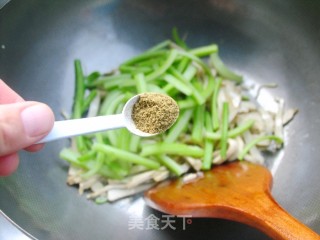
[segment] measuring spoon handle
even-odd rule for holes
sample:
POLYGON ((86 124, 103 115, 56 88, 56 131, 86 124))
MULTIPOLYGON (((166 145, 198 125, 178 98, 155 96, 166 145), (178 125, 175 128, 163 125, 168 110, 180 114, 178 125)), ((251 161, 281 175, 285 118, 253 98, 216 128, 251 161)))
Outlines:
POLYGON ((88 118, 74 119, 70 120, 56 121, 52 129, 47 136, 46 136, 37 143, 43 143, 64 138, 91 133, 102 131, 115 129, 125 127, 124 119, 123 114, 118 114, 114 115, 102 116, 88 118))

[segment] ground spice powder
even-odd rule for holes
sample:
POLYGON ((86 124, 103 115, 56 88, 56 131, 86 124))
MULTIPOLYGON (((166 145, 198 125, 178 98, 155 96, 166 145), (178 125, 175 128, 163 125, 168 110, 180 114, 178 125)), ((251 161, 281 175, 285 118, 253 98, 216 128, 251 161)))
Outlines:
POLYGON ((137 128, 142 131, 147 133, 154 134, 163 132, 172 126, 178 117, 179 113, 179 108, 176 102, 170 97, 166 95, 157 93, 144 93, 139 95, 139 100, 134 104, 132 114, 132 118, 137 128))

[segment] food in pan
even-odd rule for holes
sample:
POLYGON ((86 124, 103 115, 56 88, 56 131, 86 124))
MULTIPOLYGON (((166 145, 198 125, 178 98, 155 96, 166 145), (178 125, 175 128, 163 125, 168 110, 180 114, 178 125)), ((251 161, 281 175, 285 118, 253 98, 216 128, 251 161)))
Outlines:
POLYGON ((79 60, 75 60, 75 73, 76 77, 75 94, 72 118, 77 118, 120 113, 126 101, 131 97, 139 93, 152 92, 169 95, 178 103, 180 114, 178 120, 168 131, 150 138, 141 138, 130 133, 125 128, 84 136, 79 136, 72 139, 71 147, 62 150, 60 156, 70 163, 67 184, 79 186, 79 194, 85 193, 88 198, 100 203, 117 200, 148 189, 156 183, 174 176, 182 176, 186 182, 202 176, 202 172, 227 161, 244 160, 263 164, 264 160, 263 151, 278 151, 283 145, 283 128, 293 117, 297 111, 296 109, 284 110, 284 99, 274 98, 275 107, 270 110, 257 103, 261 88, 270 86, 258 86, 243 79, 243 77, 229 69, 220 58, 218 45, 214 44, 190 49, 174 30, 173 41, 167 40, 136 56, 123 63, 116 69, 104 74, 97 72, 84 74, 79 60))

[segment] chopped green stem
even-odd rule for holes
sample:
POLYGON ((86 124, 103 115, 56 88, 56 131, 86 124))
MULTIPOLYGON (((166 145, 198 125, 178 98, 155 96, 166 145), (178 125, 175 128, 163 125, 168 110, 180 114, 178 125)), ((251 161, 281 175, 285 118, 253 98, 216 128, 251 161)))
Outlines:
POLYGON ((213 124, 213 130, 216 131, 219 127, 219 121, 218 104, 218 98, 219 90, 221 85, 222 79, 220 78, 216 78, 216 79, 213 92, 212 100, 211 104, 211 108, 213 124))
POLYGON ((116 86, 116 83, 118 83, 124 80, 130 80, 131 78, 131 74, 116 74, 118 75, 104 76, 103 76, 99 78, 95 81, 88 83, 87 87, 104 86, 106 83, 107 85, 105 86, 112 85, 116 86))
POLYGON ((188 65, 191 61, 189 58, 185 57, 181 59, 177 67, 177 70, 182 73, 183 72, 184 72, 188 65))
POLYGON ((197 68, 194 66, 192 65, 194 64, 189 64, 189 65, 183 73, 183 77, 187 80, 186 81, 190 82, 192 78, 193 79, 194 78, 197 72, 197 68))
POLYGON ((124 94, 122 94, 120 95, 113 99, 113 100, 110 104, 106 112, 106 115, 117 114, 118 112, 116 110, 120 104, 126 100, 126 95, 124 94))
POLYGON ((78 163, 78 160, 79 154, 78 154, 74 151, 73 151, 69 148, 63 148, 60 153, 60 157, 65 160, 72 163, 78 163))
POLYGON ((182 175, 183 171, 182 167, 173 159, 166 155, 160 155, 156 157, 168 168, 168 169, 176 175, 178 176, 182 175))
POLYGON ((101 73, 96 71, 97 72, 92 72, 91 74, 86 77, 86 84, 89 84, 97 80, 101 75, 101 73))
POLYGON ((106 178, 117 179, 121 179, 127 175, 128 173, 129 172, 120 165, 122 164, 119 164, 119 161, 113 161, 107 164, 104 164, 99 171, 99 174, 104 177, 106 178))
POLYGON ((192 108, 196 106, 197 104, 197 103, 194 99, 190 98, 188 98, 184 100, 177 101, 177 103, 179 107, 179 109, 183 109, 192 108))
POLYGON ((223 102, 222 118, 221 135, 221 139, 220 143, 221 151, 220 150, 221 157, 222 159, 226 159, 227 147, 228 143, 228 134, 229 116, 229 106, 227 102, 223 102))
POLYGON ((109 92, 108 94, 103 101, 99 110, 99 115, 106 115, 107 113, 107 111, 109 107, 113 100, 114 99, 123 93, 120 92, 122 91, 116 90, 109 92))
POLYGON ((194 85, 190 83, 190 85, 189 85, 192 90, 192 95, 198 104, 200 105, 204 104, 206 99, 204 97, 203 93, 198 90, 195 86, 196 85, 194 85))
POLYGON ((154 46, 145 52, 156 52, 160 50, 162 50, 168 47, 173 42, 170 40, 166 40, 162 42, 161 42, 158 44, 154 46))
POLYGON ((117 80, 119 81, 114 81, 106 82, 103 86, 104 89, 108 91, 110 91, 117 88, 130 87, 128 86, 134 87, 135 85, 135 84, 134 80, 130 78, 131 79, 124 79, 121 81, 117 80))
MULTIPOLYGON (((209 139, 205 139, 204 150, 204 154, 202 164, 202 169, 204 170, 208 170, 211 168, 213 157, 213 152, 214 144, 213 140, 209 139)), ((210 114, 211 113, 206 112, 205 119, 205 126, 207 130, 211 131, 213 130, 212 125, 212 120, 210 114)))
POLYGON ((82 114, 86 112, 88 109, 91 103, 94 99, 97 96, 98 92, 97 90, 92 90, 92 92, 91 90, 89 94, 84 100, 84 102, 82 108, 82 114))
POLYGON ((155 84, 147 83, 147 85, 148 91, 152 92, 161 93, 165 93, 165 92, 162 88, 155 84))
POLYGON ((168 71, 170 73, 174 76, 181 81, 185 83, 188 82, 186 78, 174 67, 173 66, 169 68, 168 71))
POLYGON ((139 148, 141 139, 140 137, 136 135, 132 135, 131 138, 129 146, 129 151, 132 152, 137 152, 139 148))
POLYGON ((123 150, 110 146, 103 144, 97 143, 92 146, 93 150, 97 150, 95 151, 106 153, 104 154, 110 155, 114 157, 123 161, 131 162, 132 163, 139 164, 151 169, 157 169, 161 166, 158 162, 145 158, 133 153, 123 150))
POLYGON ((193 116, 193 126, 191 138, 195 143, 201 143, 203 136, 203 130, 205 114, 205 105, 200 105, 196 107, 193 116))
POLYGON ((160 67, 150 74, 149 73, 146 77, 146 81, 151 81, 163 74, 173 63, 175 60, 177 56, 177 51, 173 49, 174 50, 170 50, 169 54, 166 60, 160 67))
POLYGON ((229 69, 223 62, 220 58, 217 52, 210 54, 210 59, 213 65, 216 69, 219 74, 223 77, 230 80, 236 81, 237 83, 241 83, 243 79, 242 80, 242 76, 236 74, 229 69))
MULTIPOLYGON (((85 81, 80 60, 75 60, 74 64, 75 68, 75 89, 74 102, 72 118, 74 119, 83 117, 82 116, 82 112, 84 100, 85 86, 85 81)), ((76 136, 76 144, 79 151, 81 152, 85 150, 85 144, 82 136, 78 136, 77 138, 76 136)))
POLYGON ((166 60, 166 56, 168 55, 163 55, 163 56, 156 58, 147 59, 143 61, 136 64, 134 65, 137 67, 148 67, 154 70, 155 68, 155 66, 157 66, 166 60))
POLYGON ((205 98, 204 98, 202 93, 195 88, 194 84, 193 84, 188 80, 178 71, 173 67, 171 67, 170 69, 169 67, 169 72, 175 77, 183 83, 191 92, 188 94, 184 93, 187 95, 193 95, 193 96, 198 103, 200 105, 204 103, 205 102, 205 98))
POLYGON ((81 154, 86 153, 84 152, 88 152, 86 151, 89 150, 92 143, 91 138, 90 140, 89 134, 87 135, 83 135, 82 137, 84 145, 84 149, 85 151, 82 151, 81 154))
MULTIPOLYGON (((116 112, 117 106, 122 102, 123 102, 125 98, 125 94, 120 94, 120 95, 113 99, 112 100, 112 101, 108 107, 105 115, 109 115, 117 113, 116 112)), ((108 137, 110 142, 113 146, 117 146, 117 131, 115 130, 109 130, 111 131, 107 131, 106 134, 108 137)))
POLYGON ((144 75, 145 74, 139 73, 138 74, 134 76, 134 77, 136 84, 137 91, 138 93, 142 93, 147 92, 147 86, 144 75))
POLYGON ((248 96, 243 95, 242 97, 241 95, 241 100, 244 101, 249 101, 250 99, 250 97, 248 96))
POLYGON ((193 110, 187 110, 183 112, 182 112, 179 117, 177 121, 169 131, 168 135, 167 136, 164 140, 166 143, 172 143, 177 140, 179 136, 187 127, 192 116, 193 110))
POLYGON ((97 132, 99 133, 95 133, 95 137, 97 142, 99 143, 103 143, 104 142, 102 133, 100 132, 101 133, 97 132))
POLYGON ((204 89, 202 83, 197 79, 193 79, 191 82, 191 83, 197 91, 202 92, 204 89))
MULTIPOLYGON (((251 127, 254 123, 254 120, 248 120, 248 121, 244 123, 229 131, 228 132, 228 138, 234 138, 240 135, 246 131, 251 128, 251 127)), ((205 135, 205 139, 206 138, 214 140, 220 140, 221 138, 221 133, 217 132, 210 131, 206 131, 205 135)))
POLYGON ((108 200, 105 196, 100 196, 98 197, 94 200, 96 204, 103 204, 109 201, 108 200))
POLYGON ((75 60, 74 64, 75 66, 75 90, 74 101, 73 114, 72 118, 81 118, 82 108, 82 107, 84 100, 85 87, 84 84, 84 77, 80 60, 75 60))
POLYGON ((99 152, 97 153, 97 157, 95 161, 94 160, 94 165, 92 166, 91 167, 87 172, 82 175, 82 177, 86 179, 92 176, 98 172, 101 168, 103 166, 104 160, 105 157, 103 153, 99 152))
POLYGON ((218 46, 216 44, 212 44, 212 45, 205 46, 197 48, 196 48, 189 50, 189 54, 190 53, 198 57, 204 57, 210 55, 210 54, 218 52, 218 46))
POLYGON ((240 135, 252 127, 255 121, 256 120, 251 119, 247 121, 241 125, 240 125, 237 127, 229 131, 228 137, 232 138, 236 137, 240 135))
POLYGON ((129 151, 130 149, 130 143, 132 134, 125 128, 124 128, 117 130, 117 147, 124 150, 129 151))
POLYGON ((113 99, 108 108, 106 112, 106 115, 116 114, 117 113, 116 110, 119 104, 125 100, 126 96, 125 94, 122 94, 113 99))
POLYGON ((193 92, 191 88, 184 83, 172 75, 170 74, 166 74, 163 78, 165 81, 183 93, 188 96, 189 95, 193 92))
POLYGON ((78 157, 77 160, 80 162, 84 162, 94 159, 94 158, 96 154, 96 152, 91 150, 87 152, 78 157))
POLYGON ((175 94, 172 92, 176 92, 176 89, 172 84, 168 83, 167 85, 162 88, 164 92, 165 92, 169 95, 173 95, 175 94))
MULTIPOLYGON (((60 153, 60 158, 65 160, 71 164, 75 166, 79 167, 85 170, 90 170, 95 164, 95 162, 94 161, 90 161, 82 162, 78 161, 79 157, 79 155, 75 152, 72 150, 68 148, 64 148, 60 153)), ((103 164, 99 170, 99 174, 103 175, 101 176, 109 177, 111 176, 115 178, 116 177, 115 174, 114 174, 108 170, 107 172, 106 170, 107 166, 104 165, 103 164)))
POLYGON ((272 135, 270 135, 266 136, 261 136, 253 140, 247 144, 238 156, 238 159, 242 161, 245 156, 250 150, 250 149, 258 143, 262 141, 268 140, 272 140, 278 142, 276 143, 281 144, 283 143, 283 139, 278 137, 278 136, 272 135))
POLYGON ((165 56, 167 53, 168 52, 164 50, 161 50, 157 51, 146 52, 135 57, 134 57, 120 65, 120 67, 125 65, 130 66, 128 65, 133 65, 148 59, 152 59, 152 58, 165 56))
POLYGON ((203 95, 206 100, 213 94, 214 90, 216 84, 214 78, 210 76, 208 78, 208 82, 203 93, 203 95))
POLYGON ((179 56, 185 57, 189 58, 189 59, 194 61, 200 65, 207 74, 208 76, 212 76, 213 77, 210 69, 201 59, 194 55, 190 53, 185 51, 179 50, 178 52, 179 56))
POLYGON ((71 164, 72 164, 79 167, 87 169, 86 163, 85 162, 81 162, 78 160, 79 154, 69 148, 63 148, 60 152, 59 156, 62 160, 63 159, 71 164))
POLYGON ((184 49, 188 49, 187 45, 184 40, 181 39, 179 35, 176 27, 174 27, 172 31, 172 36, 175 43, 179 46, 184 49))
POLYGON ((181 156, 202 157, 204 153, 203 149, 197 146, 184 144, 180 143, 173 143, 161 142, 163 143, 147 144, 143 145, 142 148, 141 156, 147 157, 145 156, 164 154, 169 154, 181 156))
MULTIPOLYGON (((99 172, 103 166, 105 162, 106 157, 104 153, 93 151, 95 150, 90 150, 88 153, 87 151, 88 159, 91 154, 91 158, 87 160, 92 160, 94 159, 93 163, 88 169, 90 170, 88 171, 82 175, 84 178, 88 178, 99 172), (95 159, 92 157, 96 156, 96 158, 95 159)), ((103 138, 101 133, 96 133, 95 136, 97 142, 99 143, 103 143, 103 138)), ((80 158, 84 156, 83 154, 82 156, 77 159, 80 161, 80 158)))
POLYGON ((153 68, 149 66, 137 66, 139 67, 131 66, 122 66, 122 67, 118 69, 122 72, 120 73, 128 73, 132 74, 145 73, 145 74, 149 73, 153 71, 153 68))

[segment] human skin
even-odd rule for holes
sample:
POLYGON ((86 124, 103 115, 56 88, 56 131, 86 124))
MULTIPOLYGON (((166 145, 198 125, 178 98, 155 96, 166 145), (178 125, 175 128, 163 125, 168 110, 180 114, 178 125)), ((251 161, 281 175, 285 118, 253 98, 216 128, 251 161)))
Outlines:
POLYGON ((54 115, 50 107, 43 103, 32 101, 26 101, 6 84, 0 78, 0 176, 7 176, 13 173, 17 168, 19 164, 19 156, 18 152, 23 149, 32 152, 38 151, 43 148, 43 144, 34 144, 48 134, 53 126, 54 120, 54 115))

